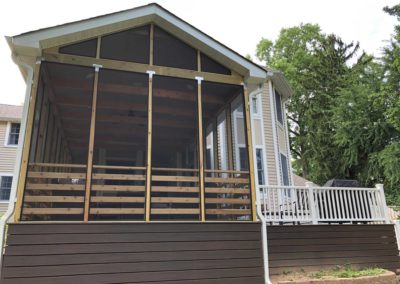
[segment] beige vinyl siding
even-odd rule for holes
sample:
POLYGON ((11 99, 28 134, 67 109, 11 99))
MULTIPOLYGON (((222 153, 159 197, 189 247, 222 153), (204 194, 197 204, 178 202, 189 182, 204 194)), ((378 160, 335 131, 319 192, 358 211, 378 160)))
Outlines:
POLYGON ((286 136, 284 128, 282 126, 278 126, 277 129, 278 143, 279 151, 283 154, 288 157, 286 142, 286 136))
POLYGON ((7 126, 7 122, 5 121, 0 121, 0 172, 3 173, 13 173, 15 164, 16 158, 17 147, 5 147, 5 143, 7 126))
POLYGON ((261 100, 263 115, 263 119, 265 148, 267 164, 266 167, 267 167, 268 185, 278 185, 278 176, 276 170, 276 158, 274 146, 273 131, 273 126, 271 118, 271 114, 270 95, 268 81, 262 86, 262 95, 261 100))
POLYGON ((9 203, 7 202, 0 202, 0 216, 1 216, 7 211, 9 203))

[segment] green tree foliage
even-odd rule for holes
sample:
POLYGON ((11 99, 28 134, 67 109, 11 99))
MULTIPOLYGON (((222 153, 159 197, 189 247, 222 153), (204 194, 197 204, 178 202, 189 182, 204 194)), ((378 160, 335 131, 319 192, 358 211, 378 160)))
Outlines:
MULTIPOLYGON (((282 29, 276 42, 263 38, 257 46, 256 57, 273 69, 281 70, 287 78, 293 90, 293 95, 288 104, 289 122, 292 155, 294 159, 293 165, 298 174, 321 185, 331 178, 346 178, 359 180, 361 184, 370 186, 378 182, 384 183, 390 202, 400 204, 400 24, 395 27, 395 34, 384 49, 382 58, 375 58, 359 51, 358 43, 345 43, 336 35, 323 34, 319 26, 314 24, 302 24, 296 27, 282 29)), ((400 4, 393 7, 385 7, 384 11, 400 20, 400 4)))
POLYGON ((337 161, 342 157, 341 153, 336 146, 333 139, 334 127, 332 120, 332 113, 339 93, 346 84, 350 70, 347 64, 355 55, 359 48, 358 44, 346 44, 337 36, 323 34, 319 26, 311 24, 302 24, 302 25, 282 30, 277 40, 273 43, 263 38, 257 47, 257 57, 271 67, 283 71, 293 89, 293 95, 288 104, 289 118, 289 128, 291 132, 291 147, 295 162, 294 166, 299 174, 320 184, 325 182, 331 177, 341 176, 340 167, 337 161))

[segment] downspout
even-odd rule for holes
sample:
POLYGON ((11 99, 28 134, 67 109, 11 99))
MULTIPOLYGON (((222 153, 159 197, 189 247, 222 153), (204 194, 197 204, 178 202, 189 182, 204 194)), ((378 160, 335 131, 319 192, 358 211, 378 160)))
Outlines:
POLYGON ((17 58, 13 57, 14 61, 20 66, 27 70, 27 74, 26 87, 25 98, 21 122, 21 127, 18 147, 16 161, 14 168, 13 180, 10 195, 10 199, 7 211, 0 219, 0 240, 1 248, 0 255, 1 253, 0 262, 0 280, 1 278, 2 268, 4 249, 5 241, 6 225, 15 212, 15 206, 17 190, 17 187, 19 179, 19 175, 22 159, 22 152, 25 139, 25 134, 27 119, 27 115, 29 107, 31 91, 33 80, 33 69, 30 65, 20 62, 17 58))
POLYGON ((265 218, 263 214, 262 215, 261 204, 261 199, 259 195, 260 195, 259 189, 258 187, 256 191, 257 205, 257 213, 259 220, 260 218, 262 229, 261 228, 262 236, 262 240, 263 258, 264 276, 265 284, 273 284, 270 280, 269 269, 269 259, 268 248, 267 227, 267 223, 265 218))

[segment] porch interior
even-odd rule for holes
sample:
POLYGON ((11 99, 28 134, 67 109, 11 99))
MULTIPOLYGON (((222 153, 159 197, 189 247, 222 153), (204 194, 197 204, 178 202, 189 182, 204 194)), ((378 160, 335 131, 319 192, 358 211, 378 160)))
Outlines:
POLYGON ((207 221, 220 220, 243 221, 252 219, 248 152, 242 86, 212 82, 201 82, 201 92, 199 97, 199 82, 194 80, 101 68, 98 72, 92 67, 46 62, 41 65, 34 116, 27 173, 20 221, 110 221, 114 220, 147 221, 177 220, 186 221, 201 220, 202 200, 201 183, 204 183, 204 214, 207 221), (199 119, 202 119, 203 132, 199 133, 199 119))

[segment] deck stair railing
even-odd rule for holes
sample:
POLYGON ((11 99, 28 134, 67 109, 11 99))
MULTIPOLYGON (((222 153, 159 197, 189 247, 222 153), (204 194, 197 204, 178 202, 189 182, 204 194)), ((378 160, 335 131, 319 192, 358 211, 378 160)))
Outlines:
POLYGON ((357 223, 364 224, 373 222, 376 223, 389 223, 386 202, 383 189, 383 185, 379 184, 374 188, 321 187, 316 186, 309 182, 306 186, 259 186, 259 200, 262 213, 266 221, 273 224, 305 224, 309 223, 316 224, 334 224, 357 223))

